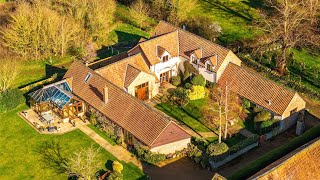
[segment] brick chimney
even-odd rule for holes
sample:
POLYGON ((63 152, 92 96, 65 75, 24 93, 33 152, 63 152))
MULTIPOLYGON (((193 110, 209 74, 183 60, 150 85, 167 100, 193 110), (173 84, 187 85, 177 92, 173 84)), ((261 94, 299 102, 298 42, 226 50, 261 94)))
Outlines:
POLYGON ((109 98, 108 95, 108 88, 106 85, 103 90, 103 100, 105 104, 106 104, 109 98))

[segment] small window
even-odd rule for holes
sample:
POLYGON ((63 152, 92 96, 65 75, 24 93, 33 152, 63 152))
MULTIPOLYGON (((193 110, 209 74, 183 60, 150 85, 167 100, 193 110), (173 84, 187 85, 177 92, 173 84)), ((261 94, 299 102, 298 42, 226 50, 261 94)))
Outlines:
POLYGON ((211 72, 213 72, 213 66, 209 64, 208 63, 206 69, 211 72))
POLYGON ((169 56, 167 55, 162 57, 162 61, 165 62, 169 60, 169 56))
POLYGON ((296 113, 297 112, 297 108, 294 109, 290 111, 290 116, 296 113))
POLYGON ((88 81, 91 76, 91 75, 92 74, 88 73, 84 81, 87 82, 88 82, 88 81))
POLYGON ((191 59, 191 60, 193 64, 197 64, 197 60, 196 57, 192 56, 191 59))

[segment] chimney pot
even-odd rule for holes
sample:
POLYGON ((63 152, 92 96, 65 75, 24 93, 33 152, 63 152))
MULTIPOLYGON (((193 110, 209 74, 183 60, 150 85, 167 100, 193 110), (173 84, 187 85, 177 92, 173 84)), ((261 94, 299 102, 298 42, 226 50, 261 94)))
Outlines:
POLYGON ((182 26, 183 31, 184 30, 186 30, 186 25, 184 23, 182 26))
POLYGON ((269 101, 268 99, 268 105, 270 106, 272 104, 270 99, 269 101))

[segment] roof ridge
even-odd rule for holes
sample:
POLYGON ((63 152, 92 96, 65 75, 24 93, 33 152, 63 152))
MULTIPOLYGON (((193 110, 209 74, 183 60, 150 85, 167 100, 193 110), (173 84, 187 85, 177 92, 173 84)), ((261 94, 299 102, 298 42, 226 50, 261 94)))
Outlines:
MULTIPOLYGON (((177 26, 175 26, 170 23, 163 20, 159 21, 162 22, 166 24, 174 27, 177 28, 178 31, 186 32, 187 33, 197 37, 203 40, 204 40, 209 43, 219 46, 224 49, 229 50, 227 51, 231 51, 231 50, 225 47, 223 47, 223 46, 213 42, 198 35, 183 29, 177 26)), ((173 30, 172 32, 174 32, 173 30)))
POLYGON ((130 94, 128 93, 123 89, 114 84, 110 81, 99 74, 90 68, 84 65, 84 64, 77 60, 75 60, 74 63, 76 63, 80 64, 80 65, 85 67, 89 72, 93 73, 93 74, 98 76, 108 83, 113 86, 117 89, 119 89, 127 96, 131 98, 135 101, 141 104, 145 107, 150 110, 154 113, 156 113, 154 114, 162 119, 166 120, 166 123, 170 123, 171 120, 165 116, 161 114, 160 114, 152 108, 147 105, 142 101, 136 98, 130 94))
POLYGON ((96 69, 93 71, 100 70, 101 70, 108 67, 112 65, 114 65, 118 63, 122 63, 121 62, 128 59, 129 58, 131 58, 135 56, 141 55, 142 59, 143 58, 141 54, 142 53, 138 53, 131 56, 127 56, 129 57, 124 58, 112 63, 102 67, 96 69))
POLYGON ((99 63, 102 61, 106 60, 118 55, 127 54, 127 52, 121 52, 121 53, 114 55, 101 59, 100 59, 89 64, 87 65, 89 66, 99 63))

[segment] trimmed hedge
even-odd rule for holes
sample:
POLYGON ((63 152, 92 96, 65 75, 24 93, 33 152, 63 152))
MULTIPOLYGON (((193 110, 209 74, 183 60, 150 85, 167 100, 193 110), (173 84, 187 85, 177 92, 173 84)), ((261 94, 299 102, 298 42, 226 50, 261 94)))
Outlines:
POLYGON ((181 83, 181 77, 179 76, 172 76, 171 79, 171 84, 175 86, 179 86, 181 83))
POLYGON ((19 89, 10 89, 4 92, 0 93, 0 113, 5 112, 6 112, 13 109, 22 104, 25 103, 26 100, 22 93, 19 89))
POLYGON ((303 145, 320 136, 320 124, 316 125, 316 126, 302 134, 302 135, 295 138, 291 140, 287 143, 267 153, 256 160, 247 165, 243 168, 233 174, 229 177, 226 179, 246 179, 256 173, 270 164, 288 154, 297 148, 303 145))
POLYGON ((191 83, 194 85, 204 86, 203 87, 206 85, 206 81, 204 77, 201 75, 196 75, 191 79, 191 83))

